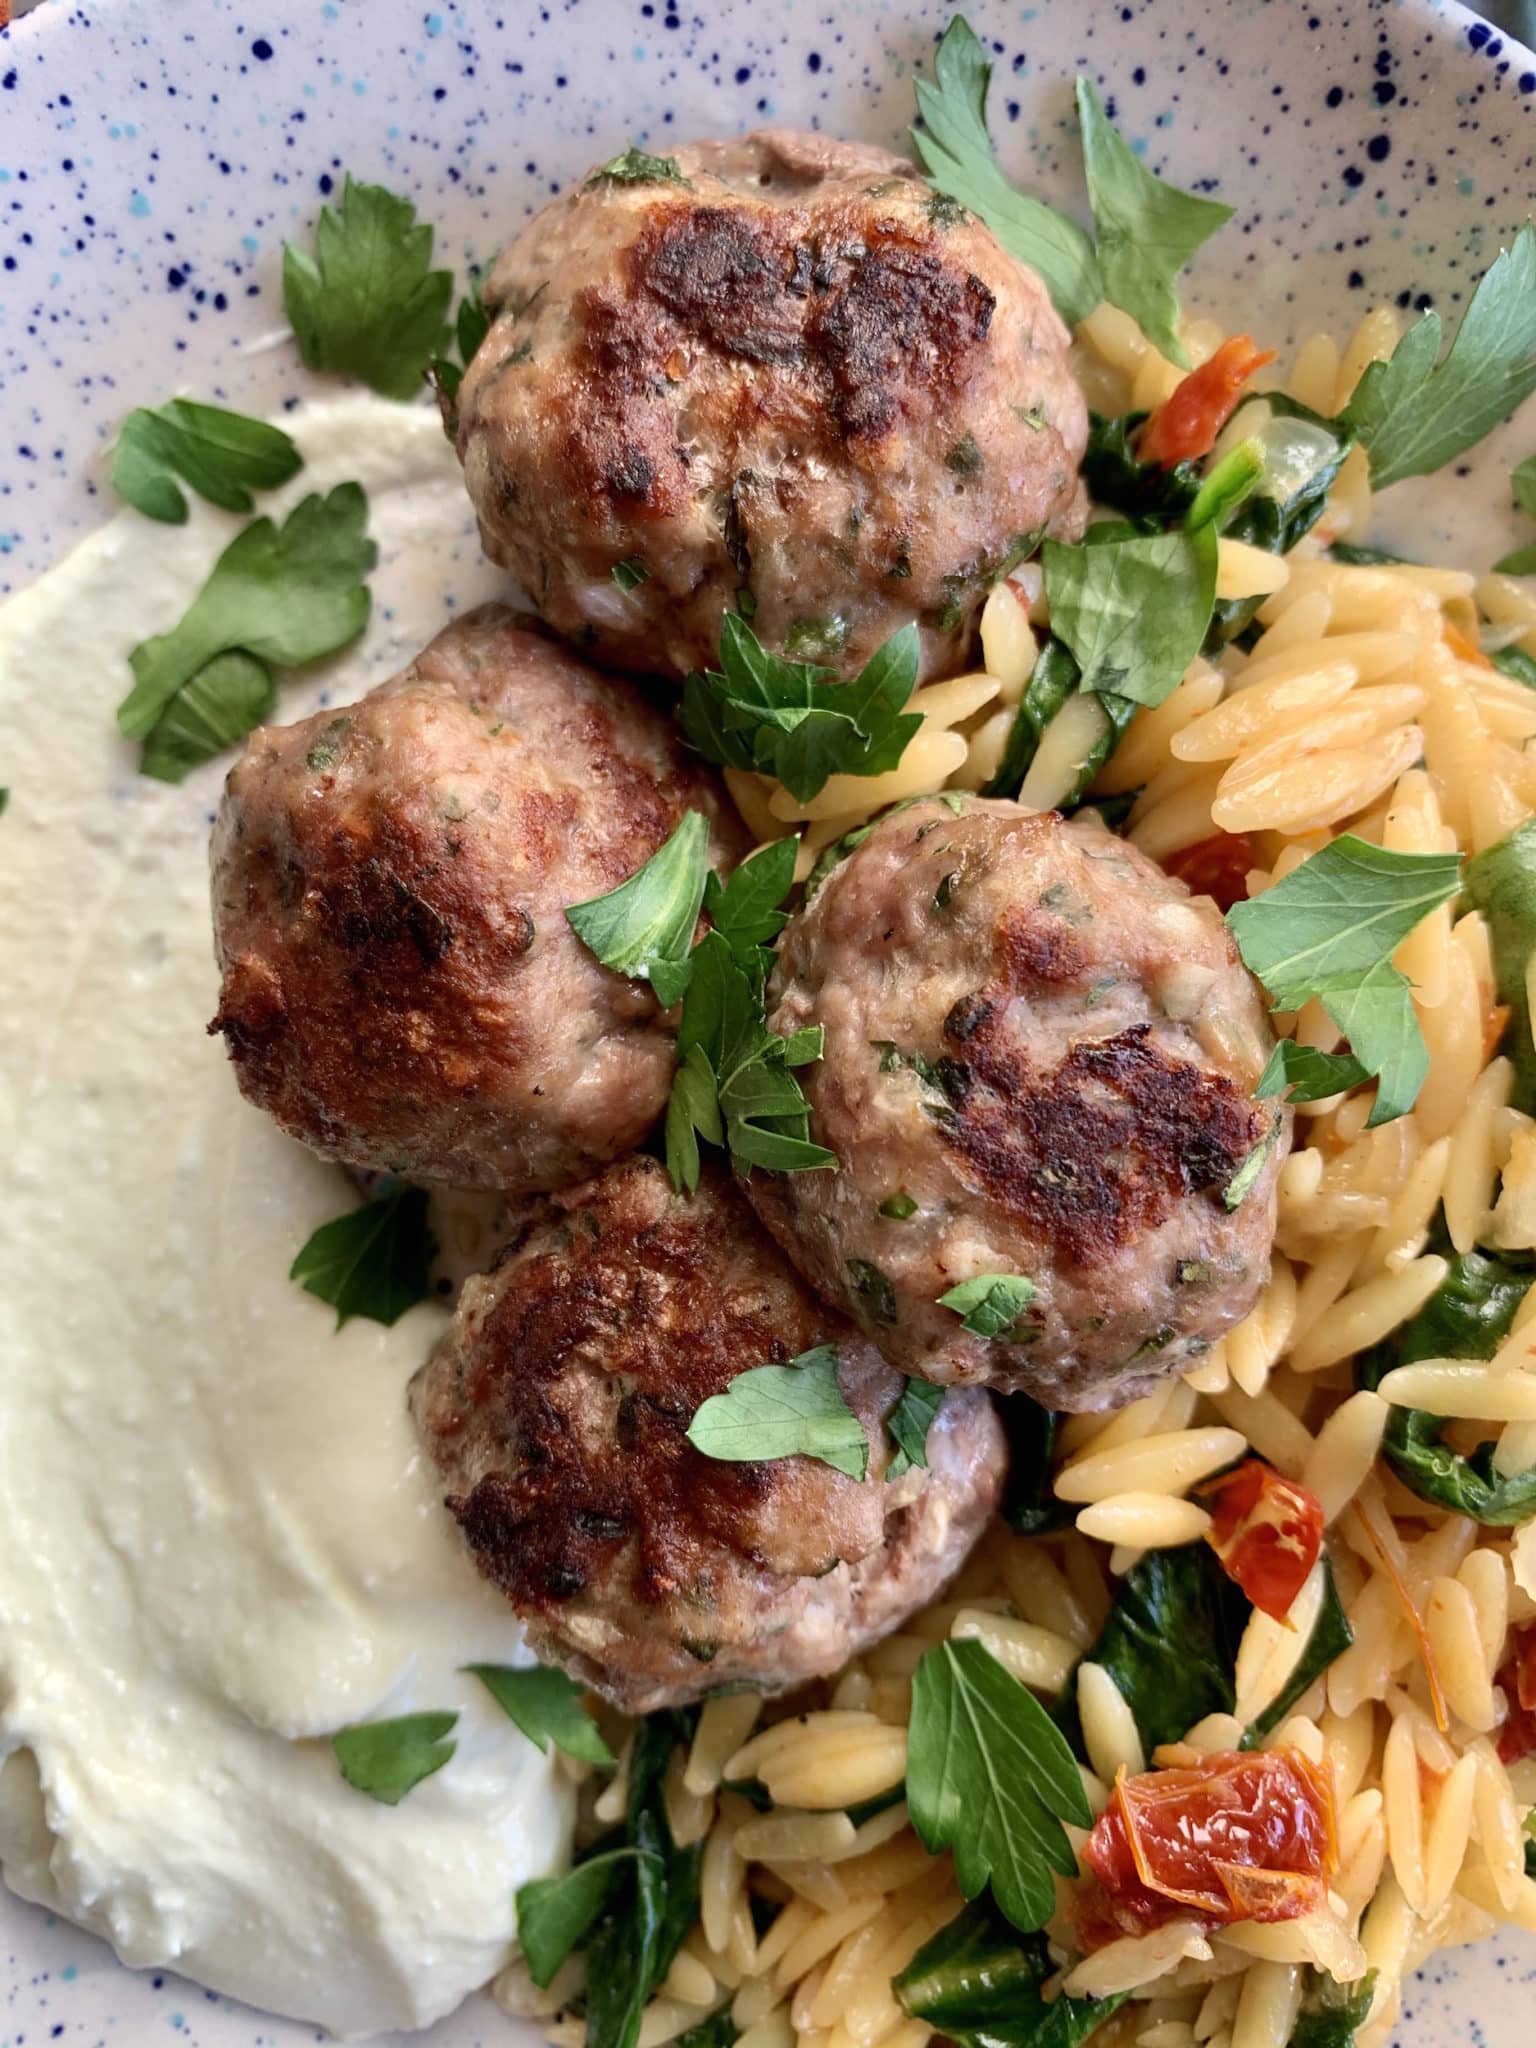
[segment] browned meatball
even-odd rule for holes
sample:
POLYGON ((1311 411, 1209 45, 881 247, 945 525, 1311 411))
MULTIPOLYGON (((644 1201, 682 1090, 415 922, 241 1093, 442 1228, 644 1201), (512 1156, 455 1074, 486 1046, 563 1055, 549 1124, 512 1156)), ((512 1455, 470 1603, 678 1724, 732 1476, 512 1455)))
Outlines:
POLYGON ((626 684, 595 674, 511 611, 490 605, 448 627, 406 671, 348 709, 256 732, 228 779, 212 842, 212 897, 222 992, 212 1029, 224 1032, 242 1091, 314 1150, 348 1163, 456 1185, 520 1192, 553 1187, 633 1148, 664 1109, 673 1065, 673 1026, 645 984, 604 970, 574 937, 564 910, 620 884, 656 850, 691 806, 714 820, 713 860, 728 867, 746 840, 712 773, 683 753, 670 721, 626 684))
POLYGON ((539 214, 499 258, 484 297, 496 318, 459 391, 457 440, 487 553, 517 575, 552 624, 614 666, 679 674, 715 662, 722 615, 741 600, 764 643, 850 671, 909 620, 923 625, 925 674, 958 665, 988 586, 1049 530, 1074 538, 1082 517, 1075 471, 1086 441, 1086 409, 1067 362, 1068 337, 1040 281, 955 204, 934 194, 906 161, 878 149, 785 130, 683 147, 638 182, 595 172, 539 214))
POLYGON ((904 1383, 859 1333, 816 1301, 763 1232, 725 1173, 709 1166, 693 1198, 675 1196, 660 1164, 636 1157, 556 1199, 489 1276, 469 1281, 448 1335, 412 1387, 416 1420, 477 1562, 525 1620, 531 1645, 632 1713, 688 1701, 731 1682, 773 1691, 830 1671, 933 1598, 966 1556, 996 1503, 1005 1460, 1001 1429, 984 1393, 950 1393, 928 1432, 928 1466, 885 1479, 893 1447, 882 1426, 904 1383), (733 1464, 703 1456, 685 1437, 695 1410, 743 1371, 829 1342, 838 1344, 840 1387, 870 1439, 869 1475, 862 1483, 806 1456, 733 1464))
POLYGON ((1271 1043, 1266 1009, 1217 913, 1088 813, 1071 822, 1009 802, 945 797, 887 815, 782 934, 767 1007, 774 1031, 824 1026, 825 1058, 802 1072, 814 1138, 838 1154, 838 1171, 753 1175, 749 1193, 760 1215, 824 1298, 852 1312, 892 1361, 935 1380, 1025 1391, 1052 1407, 1087 1410, 1116 1406, 1183 1368, 1251 1307, 1268 1271, 1275 1218, 1274 1184, 1289 1137, 1289 1116, 1251 1096, 1271 1043), (1006 1334, 972 1334, 940 1297, 958 1284, 995 1274, 1026 1277, 1037 1293, 1006 1334), (1226 1195, 1247 1158, 1268 1140, 1240 1202, 1226 1195))

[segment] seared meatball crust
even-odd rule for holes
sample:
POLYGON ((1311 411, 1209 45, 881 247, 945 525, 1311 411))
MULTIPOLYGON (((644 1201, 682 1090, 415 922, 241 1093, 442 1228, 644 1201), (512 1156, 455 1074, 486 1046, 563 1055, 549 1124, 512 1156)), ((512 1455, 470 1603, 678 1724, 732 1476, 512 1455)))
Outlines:
POLYGON ((490 605, 452 624, 400 675, 346 709, 255 732, 228 779, 212 842, 212 899, 222 990, 212 1029, 224 1033, 242 1092, 313 1149, 354 1166, 514 1194, 557 1186, 634 1147, 663 1110, 671 1081, 674 1031, 646 985, 608 972, 575 939, 565 908, 617 886, 656 850, 691 806, 713 820, 712 860, 724 870, 747 845, 714 774, 683 752, 671 721, 628 685, 597 675, 515 613, 490 605))
POLYGON ((928 1466, 885 1479, 893 1448, 882 1426, 904 1383, 859 1332, 817 1302, 764 1233, 725 1172, 709 1166, 694 1197, 678 1197, 657 1162, 637 1156, 555 1199, 488 1276, 469 1281, 449 1332, 412 1387, 415 1420, 476 1561, 524 1619, 531 1646, 632 1714, 693 1700, 730 1683, 771 1692, 829 1672, 932 1599, 964 1560, 997 1502, 1006 1456, 999 1423, 984 1393, 949 1394, 928 1433, 928 1466), (862 1483, 806 1456, 737 1465, 704 1457, 685 1436, 696 1409, 749 1367, 786 1360, 823 1342, 838 1345, 841 1390, 870 1438, 869 1478, 862 1483))
POLYGON ((945 796, 889 814, 829 878, 781 937, 767 1005, 773 1031, 825 1027, 825 1058, 801 1072, 814 1138, 838 1154, 838 1171, 753 1176, 748 1190, 758 1213, 824 1298, 855 1316, 893 1362, 936 1381, 1025 1391, 1054 1409, 1116 1407, 1190 1364, 1252 1305, 1267 1275, 1275 1220, 1275 1180, 1289 1140, 1289 1116, 1251 1094, 1272 1044, 1264 1005, 1216 911, 1086 812, 1071 822, 1009 802, 945 796), (1038 1294, 1006 1336, 974 1336, 938 1297, 961 1282, 993 1273, 1027 1276, 1038 1294), (1248 1193, 1230 1210, 1223 1196, 1256 1146, 1270 1144, 1248 1193))
POLYGON ((488 555, 514 572, 552 625, 608 665, 680 675, 716 661, 722 615, 750 591, 754 626, 763 643, 852 672, 900 626, 921 623, 925 675, 959 665, 988 586, 1048 531, 1074 538, 1083 521, 1076 472, 1088 431, 1085 405, 1067 362, 1068 336, 1037 276, 1005 252, 988 231, 887 151, 785 130, 679 148, 675 175, 629 183, 595 172, 541 212, 500 256, 484 294, 495 319, 458 392, 457 442, 488 555))

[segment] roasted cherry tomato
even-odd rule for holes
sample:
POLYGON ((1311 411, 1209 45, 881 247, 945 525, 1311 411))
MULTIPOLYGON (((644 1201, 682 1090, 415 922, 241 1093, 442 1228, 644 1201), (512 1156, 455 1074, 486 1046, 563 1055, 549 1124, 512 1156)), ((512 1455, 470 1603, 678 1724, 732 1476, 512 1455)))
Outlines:
POLYGON ((1511 1655, 1498 1676, 1509 1703, 1509 1715, 1499 1734, 1498 1751, 1501 1761, 1507 1764, 1536 1754, 1536 1625, 1515 1632, 1511 1655))
POLYGON ((1272 1922, 1301 1917, 1326 1905, 1329 1883, 1339 1864, 1332 1768, 1314 1766, 1299 1750, 1212 1754, 1197 1768, 1168 1769, 1117 1778, 1114 1799, 1094 1828, 1083 1857, 1092 1875, 1079 1900, 1078 1935, 1087 1951, 1121 1935, 1142 1935, 1177 1918, 1192 1917, 1214 1926, 1241 1920, 1272 1922))
POLYGON ((1239 335, 1226 340, 1205 363, 1185 377, 1166 401, 1152 412, 1142 429, 1136 450, 1139 460, 1170 469, 1182 461, 1201 458, 1211 451, 1224 424, 1233 412, 1251 375, 1274 359, 1274 352, 1259 350, 1249 335, 1239 335))
POLYGON ((1193 894, 1210 896, 1224 914, 1236 903, 1247 899, 1247 874, 1256 864, 1253 840, 1247 833, 1219 833, 1168 856, 1162 864, 1168 873, 1184 881, 1193 894))
POLYGON ((1196 1490, 1213 1520, 1207 1538, 1227 1572, 1259 1610, 1283 1622, 1319 1556, 1326 1517, 1322 1505, 1310 1491, 1287 1479, 1259 1458, 1251 1458, 1196 1490))

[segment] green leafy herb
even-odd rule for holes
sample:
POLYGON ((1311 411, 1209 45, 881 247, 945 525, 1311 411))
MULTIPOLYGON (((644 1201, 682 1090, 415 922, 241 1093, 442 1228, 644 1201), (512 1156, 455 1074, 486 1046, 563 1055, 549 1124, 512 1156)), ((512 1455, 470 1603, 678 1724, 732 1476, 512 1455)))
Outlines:
POLYGON ((1358 1085, 1370 1078, 1367 1069, 1350 1054, 1326 1053, 1290 1040, 1277 1041, 1254 1091, 1258 1099, 1270 1098, 1288 1089, 1293 1102, 1317 1101, 1358 1085))
POLYGON ((416 395, 428 365, 439 353, 454 285, 451 270, 432 270, 433 229, 417 220, 413 203, 379 186, 361 183, 347 175, 341 209, 323 206, 316 230, 314 256, 294 244, 284 244, 283 302, 306 366, 356 377, 387 398, 404 401, 416 395))
POLYGON ((1002 1517, 1020 1534, 1033 1535, 1067 1525, 1075 1512, 1056 1498, 1052 1482, 1055 1448, 1062 1417, 1021 1394, 997 1398, 996 1404, 1010 1450, 1009 1469, 1001 1506, 1002 1517))
POLYGON ((191 769, 242 739, 269 717, 277 702, 277 689, 265 662, 238 650, 217 655, 179 690, 161 714, 144 743, 139 766, 143 775, 178 784, 191 769))
POLYGON ((701 1173, 700 1138, 717 1147, 725 1144, 725 1131, 719 1104, 717 1078, 703 1046, 694 1043, 680 1059, 673 1078, 665 1120, 665 1145, 669 1172, 676 1191, 692 1193, 697 1189, 701 1173))
POLYGON ((1272 1120, 1266 1135, 1256 1143, 1241 1163, 1232 1179, 1222 1190, 1223 1205, 1230 1212, 1235 1212, 1253 1189, 1277 1143, 1283 1127, 1283 1118, 1277 1114, 1272 1120))
POLYGON ((344 1778, 349 1784, 382 1804, 397 1805, 415 1786, 444 1767, 455 1753, 457 1745, 449 1737, 458 1720, 457 1713, 428 1711, 338 1730, 331 1744, 344 1778))
POLYGON ((355 1315, 392 1326, 407 1310, 431 1295, 430 1266, 437 1250, 427 1225, 427 1195, 419 1189, 400 1188, 396 1192, 369 1202, 315 1229, 292 1263, 289 1278, 337 1310, 337 1328, 355 1315))
POLYGON ((1323 1973, 1311 1973, 1311 1987, 1289 2039, 1288 2048, 1352 2048, 1356 2034, 1369 2018, 1374 1999, 1377 1978, 1374 1969, 1353 1984, 1343 1985, 1323 1973))
POLYGON ((1055 1908, 1053 1873, 1074 1876, 1077 1864, 1061 1822, 1091 1827, 1092 1817, 1077 1769, 1065 1742, 1032 1694, 976 1640, 946 1641, 926 1654, 915 1673, 909 1729, 907 1796, 915 1829, 932 1854, 950 1847, 964 1896, 973 1900, 989 1882, 997 1905, 1014 1925, 1030 1932, 1043 1926, 1055 1908))
POLYGON ((934 82, 916 79, 916 95, 921 124, 912 131, 915 148, 936 190, 980 218, 1008 251, 1028 264, 1042 277, 1059 312, 1069 325, 1076 325, 1093 311, 1103 297, 1103 285, 1092 242, 1077 224, 1049 207, 1016 191, 998 166, 987 130, 985 112, 991 69, 984 47, 962 15, 954 16, 935 55, 934 82))
POLYGON ((1519 682, 1526 688, 1536 690, 1536 659, 1514 645, 1491 653, 1489 657, 1495 668, 1519 682))
POLYGON ((184 524, 190 509, 177 477, 212 504, 236 513, 253 510, 253 491, 275 488, 293 477, 302 466, 302 456, 289 436, 276 427, 246 415, 178 398, 156 409, 138 408, 128 414, 120 430, 113 457, 111 482, 118 494, 146 516, 165 523, 184 524))
POLYGON ((1254 437, 1233 448, 1209 469, 1189 507, 1185 522, 1191 529, 1210 524, 1220 534, 1231 518, 1252 495, 1266 474, 1264 444, 1254 437))
POLYGON ((783 1365, 756 1366, 736 1376, 725 1393, 710 1397, 698 1408, 687 1431, 688 1440, 705 1456, 729 1462, 766 1462, 797 1455, 809 1456, 859 1481, 867 1475, 869 1444, 862 1424, 849 1408, 839 1383, 837 1347, 822 1344, 783 1365))
POLYGON ((629 1845, 590 1856, 560 1876, 527 1882, 516 1893, 517 1937, 534 1984, 546 1989, 572 1951, 586 1939, 607 1903, 620 1867, 642 1857, 660 1868, 660 1859, 629 1845))
POLYGON ((458 352, 458 362, 443 354, 435 357, 431 365, 431 374, 440 396, 451 407, 456 403, 463 376, 489 331, 491 321, 482 299, 482 280, 477 270, 471 269, 469 291, 460 299, 453 332, 458 352))
POLYGON ((931 2024, 937 2036, 962 2048, 1076 2048, 1126 2001, 1126 1992, 1101 2000, 1045 1996, 1045 1985, 1057 1972, 1042 1934, 1022 1937, 984 1903, 972 1904, 925 1945, 892 1985, 908 2016, 931 2024))
MULTIPOLYGON (((1108 1671, 1132 1711, 1147 1755, 1163 1744, 1178 1741, 1197 1722, 1214 1712, 1232 1713, 1235 1703, 1235 1659, 1251 1606, 1206 1544, 1150 1552, 1123 1578, 1112 1611, 1089 1657, 1108 1671)), ((1082 1747, 1073 1675, 1055 1716, 1073 1744, 1082 1747)))
POLYGON ((1192 533, 1177 531, 1068 546, 1048 540, 1043 551, 1045 589, 1055 635, 1065 644, 1081 668, 1080 688, 1149 705, 1160 704, 1174 689, 1205 640, 1215 599, 1216 540, 1208 526, 1192 533))
POLYGON ((1467 862, 1464 879, 1468 900, 1484 914, 1489 929, 1498 997, 1510 1009, 1506 1041, 1515 1066, 1514 1105, 1528 1113, 1536 1110, 1536 1057, 1526 985, 1526 966, 1536 949, 1536 823, 1527 823, 1467 862))
MULTIPOLYGON (((1516 504, 1532 517, 1536 517, 1536 455, 1525 459, 1511 472, 1511 490, 1516 504)), ((1516 575, 1536 574, 1536 542, 1531 542, 1509 553, 1495 564, 1495 569, 1501 573, 1516 575)))
POLYGON ((1247 1729, 1239 1746, 1245 1749, 1260 1747, 1281 1726, 1316 1680, 1355 1640, 1339 1598, 1331 1561, 1324 1557, 1324 1590, 1321 1608, 1304 1652, 1283 1691, 1247 1729))
POLYGON ((617 1873, 588 1946, 587 2048, 636 2048, 642 2010, 667 1971, 698 1914, 701 1843, 682 1850, 674 1844, 665 1816, 662 1783, 673 1749, 690 1741, 695 1718, 674 1711, 647 1715, 637 1722, 630 1757, 625 1842, 642 1853, 617 1873))
POLYGON ((927 1467, 926 1444, 929 1430, 945 1398, 945 1388, 910 1376, 895 1407, 887 1418, 887 1425, 897 1445, 897 1450, 886 1470, 887 1481, 901 1477, 912 1467, 927 1467))
POLYGON ((541 1752, 546 1752, 550 1741, 569 1756, 601 1767, 616 1762, 595 1724, 582 1707, 583 1688, 562 1671, 538 1666, 524 1668, 478 1664, 464 1667, 481 1681, 505 1713, 541 1752))
MULTIPOLYGON (((989 796, 1016 796, 1047 729, 1079 687, 1081 672, 1071 652, 1053 635, 1041 651, 1024 690, 998 771, 983 793, 989 796)), ((1124 735, 1138 707, 1130 697, 1106 694, 1098 698, 1109 724, 1081 762, 1073 786, 1063 794, 1058 808, 1066 812, 1078 807, 1091 784, 1124 735)))
POLYGON ((624 152, 592 172, 587 181, 588 188, 601 184, 631 185, 653 183, 671 183, 687 187, 690 182, 682 173, 678 160, 674 157, 653 155, 633 145, 624 152))
POLYGON ((862 1322, 884 1328, 895 1327, 900 1317, 894 1286, 884 1271, 873 1262, 856 1258, 847 1260, 845 1268, 853 1311, 862 1322))
POLYGON ((1536 1814, 1528 1814, 1524 1828, 1528 1838, 1525 1847, 1525 1874, 1529 1877, 1536 1878, 1536 1814))
MULTIPOLYGON (((1369 1124, 1385 1123, 1412 1108, 1427 1069, 1427 1054, 1406 978, 1392 964, 1393 951, 1431 910, 1459 893, 1460 857, 1454 854, 1411 854, 1386 850, 1346 833, 1306 860, 1281 882, 1258 897, 1233 906, 1227 918, 1247 968, 1265 983, 1277 1008, 1296 1009, 1316 997, 1347 1039, 1355 1060, 1379 1082, 1369 1124)), ((1266 1069, 1266 1078, 1278 1087, 1278 1077, 1266 1069)))
POLYGON ((917 680, 920 642, 916 625, 906 626, 878 649, 853 682, 831 682, 831 671, 812 664, 788 660, 763 648, 742 616, 729 612, 722 622, 719 672, 694 673, 685 684, 681 721, 690 743, 711 762, 776 776, 801 803, 816 797, 832 774, 874 775, 894 768, 921 721, 918 714, 902 715, 917 680))
POLYGON ((1369 452, 1373 487, 1380 490, 1406 477, 1434 473, 1476 443, 1536 390, 1536 225, 1527 220, 1509 250, 1502 251, 1477 285, 1444 361, 1438 361, 1443 328, 1438 314, 1429 310, 1402 337, 1389 361, 1370 364, 1343 414, 1369 452))
POLYGON ((915 1199, 903 1192, 886 1198, 879 1206, 878 1212, 881 1217, 893 1221, 908 1221, 917 1211, 919 1206, 915 1199))
POLYGON ((1174 282, 1194 252, 1232 216, 1232 207, 1199 197, 1159 180, 1116 133, 1090 83, 1079 75, 1076 92, 1090 202, 1093 209, 1104 295, 1136 319, 1149 341, 1176 365, 1189 366, 1178 332, 1179 307, 1174 282))
POLYGON ((663 1007, 669 1007, 681 997, 689 978, 689 958, 709 870, 709 822, 701 812, 689 810, 663 845, 625 882, 603 896, 567 908, 566 917, 579 938, 605 967, 627 976, 650 980, 663 1007))
POLYGON ((770 946, 788 921, 788 912, 781 908, 793 885, 799 839, 789 835, 758 849, 734 869, 724 885, 712 870, 707 878, 704 905, 715 931, 721 935, 741 962, 756 971, 767 965, 766 958, 754 959, 753 955, 770 946))
MULTIPOLYGON (((1474 1250, 1457 1255, 1440 1228, 1434 1246, 1448 1259, 1447 1277, 1418 1313, 1355 1361, 1358 1383, 1374 1389, 1388 1370, 1430 1358, 1490 1359, 1508 1336, 1516 1314, 1536 1274, 1536 1261, 1474 1250)), ((1397 1478, 1418 1496, 1490 1527, 1512 1527, 1536 1515, 1536 1465, 1508 1476, 1495 1471, 1491 1441, 1465 1457, 1443 1442, 1447 1421, 1425 1411, 1392 1407, 1381 1453, 1397 1478)))
MULTIPOLYGON (((371 602, 364 579, 375 564, 376 549, 367 536, 367 500, 358 484, 343 484, 326 496, 307 496, 279 527, 266 517, 253 521, 227 546, 197 597, 174 630, 141 643, 129 655, 134 681, 116 716, 125 738, 147 741, 179 695, 222 654, 238 651, 272 667, 295 669, 353 641, 367 622, 371 602)), ((248 669, 241 687, 248 710, 257 704, 248 669)), ((218 697, 226 708, 233 693, 227 681, 218 697)))
POLYGON ((626 595, 649 580, 649 570, 642 556, 637 554, 623 559, 616 563, 611 572, 613 581, 626 595))
POLYGON ((983 1339, 1005 1338, 1012 1334, 1026 1307, 1035 1298, 1037 1290, 1033 1282, 1025 1276, 1012 1274, 979 1275, 954 1286, 939 1297, 941 1303, 962 1318, 962 1328, 983 1339))

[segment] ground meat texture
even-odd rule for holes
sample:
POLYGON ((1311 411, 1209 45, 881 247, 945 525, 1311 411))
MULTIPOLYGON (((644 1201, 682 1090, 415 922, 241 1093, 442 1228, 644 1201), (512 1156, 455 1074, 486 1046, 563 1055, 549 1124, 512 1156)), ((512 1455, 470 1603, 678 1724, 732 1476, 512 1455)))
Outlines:
POLYGON ((1264 1004, 1217 913, 1087 813, 1071 822, 1007 802, 945 796, 893 812, 838 866, 780 938, 767 1019, 776 1032, 824 1026, 825 1058, 801 1071, 815 1139, 838 1154, 837 1172, 752 1175, 748 1192, 760 1215, 821 1294, 856 1317, 893 1362, 937 1381, 1022 1390, 1055 1409, 1113 1408, 1184 1368, 1251 1307, 1269 1269, 1278 1168, 1289 1142, 1289 1115, 1251 1094, 1272 1044, 1264 1004), (973 1335, 939 1298, 959 1283, 992 1273, 1027 1276, 1038 1293, 1007 1335, 973 1335), (1224 1195, 1256 1148, 1266 1142, 1247 1193, 1230 1209, 1224 1195))
POLYGON ((548 1203, 490 1275, 469 1281, 449 1332, 412 1387, 414 1416, 475 1560, 525 1620, 530 1645, 633 1714, 690 1701, 730 1683, 772 1692, 830 1672, 932 1599, 962 1563, 996 1504, 1006 1457, 1000 1427, 985 1393, 951 1392, 928 1433, 928 1467, 885 1479, 894 1447, 883 1425, 904 1383, 856 1329, 818 1302, 765 1234, 723 1170, 708 1166, 695 1197, 676 1196, 661 1165, 638 1156, 548 1203), (862 1483, 806 1456, 739 1465, 704 1457, 685 1437, 695 1410, 743 1371, 829 1342, 838 1345, 842 1391, 871 1441, 869 1477, 862 1483))
POLYGON ((692 806, 714 820, 713 860, 724 869, 744 848, 743 832, 712 773, 683 752, 670 720, 628 684, 596 675, 516 614, 491 605, 447 628, 405 672, 354 705, 255 733, 229 777, 212 839, 212 896, 222 991, 212 1029, 224 1033, 242 1091, 310 1147, 346 1163, 464 1187, 522 1192, 558 1186, 633 1148, 664 1109, 673 1067, 673 1027, 646 985, 602 969, 567 926, 565 907, 612 889, 646 861, 692 806))
POLYGON ((458 393, 457 441, 488 555, 515 573, 552 625, 611 666, 677 674, 715 663, 722 615, 739 603, 765 644, 850 671, 909 620, 922 625, 926 675, 959 665, 989 584, 1051 532, 1074 538, 1083 520, 1076 471, 1086 440, 1086 409, 1067 362, 1068 336, 1037 276, 1004 251, 985 228, 886 151, 783 130, 679 148, 662 175, 624 183, 597 171, 542 211, 500 256, 484 294, 494 322, 458 393))

